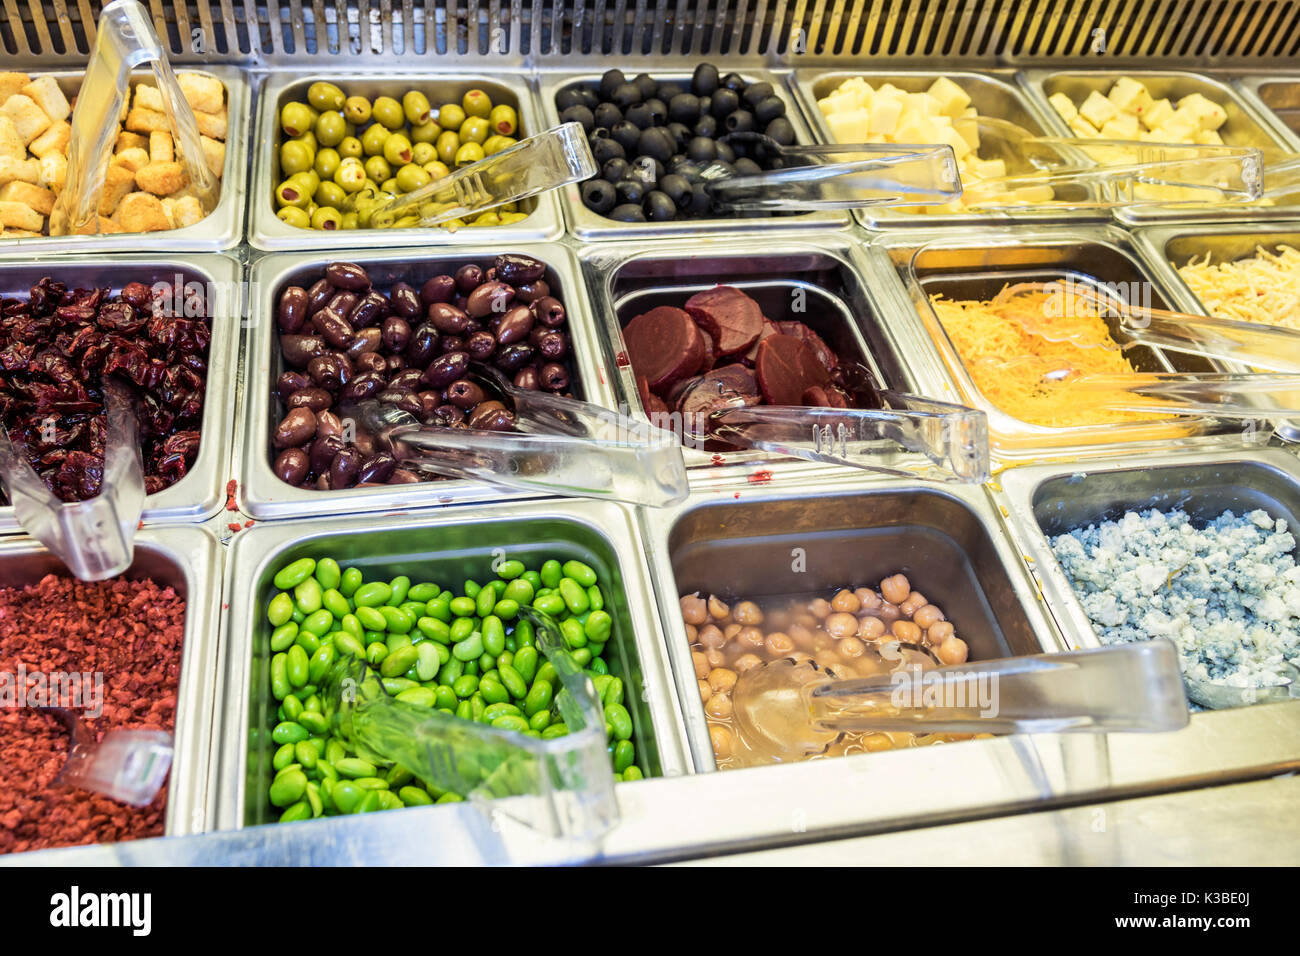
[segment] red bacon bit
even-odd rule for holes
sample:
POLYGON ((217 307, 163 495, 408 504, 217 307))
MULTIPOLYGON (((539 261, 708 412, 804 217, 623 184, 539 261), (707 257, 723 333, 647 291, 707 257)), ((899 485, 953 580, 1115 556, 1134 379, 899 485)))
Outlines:
POLYGON ((756 484, 770 482, 773 476, 771 470, 759 470, 747 476, 748 482, 756 484))

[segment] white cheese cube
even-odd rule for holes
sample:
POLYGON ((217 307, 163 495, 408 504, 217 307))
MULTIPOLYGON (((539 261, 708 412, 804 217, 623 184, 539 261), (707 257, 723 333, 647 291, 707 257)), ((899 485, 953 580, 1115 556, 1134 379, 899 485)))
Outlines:
POLYGON ((903 102, 901 98, 878 91, 873 100, 873 105, 869 115, 868 132, 872 134, 880 134, 886 137, 892 136, 901 121, 903 112, 903 102))
POLYGON ((1155 101, 1142 112, 1141 121, 1146 128, 1153 131, 1173 115, 1173 107, 1168 99, 1161 99, 1155 101))
POLYGON ((940 106, 940 113, 954 118, 969 106, 971 101, 969 95, 958 85, 946 77, 940 77, 930 87, 927 92, 940 106))
POLYGON ((1099 129, 1118 112, 1113 103, 1099 92, 1094 90, 1079 108, 1079 114, 1094 127, 1099 129))
POLYGON ((1191 116, 1195 117, 1198 127, 1202 129, 1215 130, 1221 127, 1226 120, 1226 112, 1223 107, 1215 103, 1199 93, 1193 93, 1180 100, 1178 106, 1178 111, 1188 110, 1191 116))
POLYGON ((1098 136, 1098 131, 1083 115, 1078 115, 1069 121, 1069 128, 1078 136, 1083 137, 1094 138, 1098 136))
POLYGON ((1072 100, 1065 93, 1058 92, 1049 97, 1049 102, 1064 121, 1068 123, 1078 115, 1078 111, 1072 100))
POLYGON ((1141 95, 1145 90, 1145 86, 1140 82, 1129 77, 1121 77, 1112 87, 1107 97, 1120 113, 1135 112, 1140 103, 1141 95))
POLYGON ((931 144, 940 142, 933 124, 928 117, 908 113, 902 120, 894 132, 893 141, 904 144, 931 144))
POLYGON ((1100 135, 1104 138, 1122 140, 1135 140, 1139 138, 1140 128, 1137 116, 1131 113, 1121 113, 1106 123, 1100 130, 1100 135))
POLYGON ((938 137, 938 142, 944 143, 951 146, 956 157, 959 161, 972 152, 972 147, 968 142, 958 131, 951 127, 936 129, 938 137))
POLYGON ((905 110, 913 111, 925 116, 939 116, 942 112, 940 102, 926 93, 912 93, 907 95, 905 110))
POLYGON ((868 114, 866 110, 857 109, 850 111, 834 112, 826 117, 827 123, 836 142, 844 144, 862 143, 868 134, 868 114))

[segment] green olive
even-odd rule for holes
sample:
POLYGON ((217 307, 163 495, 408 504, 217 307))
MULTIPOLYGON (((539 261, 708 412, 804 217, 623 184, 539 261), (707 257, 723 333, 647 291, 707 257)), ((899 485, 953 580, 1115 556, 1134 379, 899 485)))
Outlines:
POLYGON ((354 136, 348 136, 336 147, 341 158, 352 157, 359 158, 364 155, 364 152, 361 140, 354 136))
POLYGON ((313 154, 317 151, 319 144, 313 131, 310 129, 297 137, 293 137, 292 141, 304 144, 310 149, 313 154))
POLYGON ((310 220, 310 216, 314 214, 318 207, 315 202, 309 202, 304 209, 310 220))
POLYGON ((484 151, 481 145, 475 142, 466 142, 458 149, 454 159, 457 166, 463 166, 483 160, 485 157, 484 151))
POLYGON ((444 178, 450 175, 450 169, 448 165, 440 160, 435 160, 422 166, 430 175, 432 179, 436 180, 444 178))
POLYGON ((369 100, 364 97, 355 95, 347 98, 343 106, 343 112, 346 119, 354 124, 361 125, 371 121, 371 105, 369 100))
POLYGON ((313 200, 322 206, 338 208, 342 208, 347 199, 347 195, 338 184, 331 180, 321 182, 313 195, 313 200))
POLYGON ((311 201, 311 194, 298 183, 289 181, 285 181, 277 186, 275 192, 277 203, 281 206, 292 206, 304 210, 311 201))
POLYGON ((332 177, 342 158, 338 150, 328 147, 324 147, 317 152, 313 167, 322 180, 327 180, 332 177))
POLYGON ((353 230, 359 228, 358 214, 355 212, 344 212, 342 218, 340 228, 346 230, 353 230))
POLYGON ((467 118, 460 128, 458 133, 461 144, 471 143, 482 145, 486 140, 489 130, 489 124, 485 118, 471 116, 467 118))
POLYGON ((428 98, 421 92, 417 90, 411 90, 406 93, 401 101, 406 120, 413 126, 423 125, 429 121, 431 110, 428 98))
POLYGON ((449 166, 454 162, 455 154, 460 145, 460 139, 456 132, 448 130, 439 135, 435 145, 438 159, 449 166))
POLYGON ((291 140, 281 145, 279 158, 281 171, 286 177, 293 174, 311 168, 313 160, 312 151, 304 144, 297 141, 291 140))
POLYGON ((287 136, 296 137, 310 129, 313 121, 312 111, 306 104, 294 101, 285 104, 281 111, 280 118, 281 128, 287 136))
POLYGON ((277 212, 277 217, 282 221, 291 226, 298 228, 310 228, 311 223, 308 215, 302 208, 295 206, 282 206, 277 212))
POLYGON ((473 89, 464 94, 461 105, 467 116, 487 118, 492 108, 491 100, 484 91, 473 89))
POLYGON ((366 172, 360 160, 355 158, 345 158, 340 164, 333 177, 334 182, 346 192, 350 193, 359 191, 366 183, 366 172))
POLYGON ((401 193, 397 186, 397 182, 395 178, 389 178, 379 185, 382 193, 390 193, 395 195, 401 193))
POLYGON ((343 106, 346 98, 342 90, 334 84, 322 81, 318 81, 311 84, 308 90, 307 99, 311 106, 320 111, 340 110, 343 106))
POLYGON ((375 121, 391 131, 401 128, 405 121, 405 116, 401 106, 393 97, 382 96, 375 99, 372 106, 372 116, 375 121))
POLYGON ((409 215, 398 219, 393 225, 393 228, 410 228, 418 226, 420 222, 419 216, 409 215))
POLYGON ((392 176, 392 168, 388 161, 382 156, 372 156, 366 160, 364 166, 367 177, 378 182, 388 179, 392 176))
POLYGON ((517 140, 513 137, 500 135, 494 135, 489 137, 482 145, 486 154, 490 155, 504 150, 517 144, 517 140))
POLYGON ((318 143, 322 146, 331 147, 337 146, 346 136, 346 123, 341 113, 333 111, 322 112, 316 124, 315 132, 318 143))
POLYGON ((398 188, 403 192, 411 192, 426 185, 432 181, 431 175, 419 165, 413 164, 407 164, 398 170, 395 177, 398 188))
POLYGON ((436 121, 443 130, 455 130, 459 128, 466 118, 466 113, 458 104, 450 103, 442 106, 439 110, 436 121))
POLYGON ((518 121, 515 109, 508 105, 502 104, 493 108, 488 117, 491 128, 494 133, 505 136, 513 136, 518 129, 518 121))
POLYGON ((361 139, 364 154, 368 156, 382 155, 384 148, 384 144, 391 134, 389 130, 376 122, 363 132, 361 139))
POLYGON ((433 144, 442 131, 442 128, 437 124, 431 121, 424 124, 413 126, 410 133, 410 138, 413 143, 422 143, 433 144))
POLYGON ((412 147, 412 162, 418 165, 422 166, 435 160, 437 156, 436 150, 434 146, 431 142, 415 142, 412 147))
POLYGON ((331 231, 341 228, 342 216, 338 210, 327 206, 321 206, 311 215, 311 228, 331 231))
POLYGON ((390 164, 398 166, 408 163, 412 160, 412 145, 409 139, 402 133, 393 133, 385 140, 383 154, 390 164))
POLYGON ((309 168, 288 177, 286 181, 296 183, 310 194, 314 194, 320 183, 320 178, 314 169, 309 168))

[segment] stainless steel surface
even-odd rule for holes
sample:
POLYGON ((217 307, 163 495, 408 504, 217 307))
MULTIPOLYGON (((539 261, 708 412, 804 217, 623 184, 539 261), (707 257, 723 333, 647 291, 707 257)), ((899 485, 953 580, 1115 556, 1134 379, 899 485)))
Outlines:
MULTIPOLYGON (((134 562, 122 576, 129 579, 147 577, 164 586, 170 586, 187 601, 175 711, 174 756, 169 778, 165 816, 165 835, 172 836, 205 832, 213 828, 213 800, 208 788, 209 750, 211 744, 215 695, 213 676, 218 672, 220 659, 218 638, 223 556, 214 535, 201 527, 160 527, 143 529, 136 535, 134 562)), ((37 582, 48 573, 67 574, 60 560, 26 536, 0 539, 0 582, 6 587, 22 587, 37 582)), ((33 854, 15 854, 13 859, 26 860, 33 854)))
POLYGON ((488 268, 496 255, 509 251, 531 255, 547 264, 546 282, 567 308, 575 377, 574 396, 612 409, 616 405, 615 391, 596 343, 598 334, 588 311, 578 269, 570 251, 558 242, 542 246, 510 243, 491 247, 457 247, 435 256, 415 249, 330 254, 324 251, 264 256, 252 266, 245 383, 236 469, 241 477, 240 503, 244 510, 257 519, 373 511, 388 512, 466 502, 529 497, 529 492, 499 488, 480 482, 456 479, 401 485, 387 485, 326 492, 300 489, 282 482, 271 471, 271 435, 281 410, 271 391, 282 368, 275 317, 278 292, 292 283, 309 285, 321 276, 327 263, 341 257, 365 266, 380 288, 405 279, 418 288, 426 278, 471 262, 488 268))
POLYGON ((677 775, 686 771, 680 716, 670 683, 632 510, 611 503, 551 501, 478 508, 473 514, 445 514, 384 520, 372 517, 333 521, 290 522, 260 526, 240 535, 233 546, 227 580, 229 606, 223 641, 225 669, 218 680, 221 701, 214 769, 218 826, 225 829, 267 822, 270 809, 265 798, 274 746, 269 737, 276 709, 269 687, 270 631, 263 609, 276 591, 271 579, 279 568, 303 556, 333 556, 343 564, 386 578, 400 573, 448 586, 489 574, 488 565, 502 550, 532 566, 552 557, 581 559, 596 570, 616 625, 611 669, 623 676, 635 724, 638 761, 648 775, 677 775))
POLYGON ((1300 74, 1290 75, 1274 74, 1236 76, 1233 80, 1234 86, 1270 126, 1273 133, 1293 151, 1300 152, 1300 74))
MULTIPOLYGON (((1197 92, 1223 107, 1228 117, 1218 132, 1226 145, 1246 146, 1290 152, 1292 147, 1274 132, 1267 120, 1226 81, 1203 74, 1170 70, 1093 70, 1068 72, 1034 69, 1021 73, 1020 78, 1057 132, 1064 137, 1074 135, 1047 100, 1057 92, 1065 93, 1078 106, 1094 90, 1105 95, 1117 79, 1127 76, 1142 82, 1156 99, 1168 98, 1174 101, 1197 92)), ((1280 218, 1297 216, 1294 204, 1266 206, 1258 204, 1196 208, 1179 206, 1122 208, 1115 210, 1116 221, 1133 226, 1158 222, 1230 221, 1237 218, 1280 218)))
MULTIPOLYGON (((392 229, 322 230, 297 228, 279 220, 272 192, 279 182, 278 151, 282 139, 278 117, 285 103, 306 99, 306 91, 319 74, 305 75, 281 72, 267 77, 260 92, 251 187, 248 243, 259 250, 351 249, 386 249, 406 245, 450 246, 555 240, 563 234, 564 223, 554 191, 522 202, 520 211, 529 212, 527 219, 507 226, 469 226, 454 230, 438 227, 392 229)), ((479 88, 488 94, 494 105, 505 104, 516 108, 522 137, 545 129, 536 111, 528 73, 495 71, 491 75, 376 72, 330 74, 330 80, 340 85, 346 93, 366 96, 397 95, 413 88, 424 92, 435 106, 450 102, 459 103, 465 92, 479 88)))
POLYGON ((683 504, 644 515, 647 545, 665 633, 697 771, 714 770, 716 766, 685 628, 676 602, 680 595, 696 592, 760 599, 873 583, 900 571, 944 610, 970 648, 972 661, 1066 649, 982 488, 925 486, 899 481, 883 482, 866 491, 856 482, 846 481, 806 483, 797 490, 760 488, 731 496, 697 493, 683 504))
MULTIPOLYGON (((910 368, 912 342, 897 325, 891 301, 880 294, 880 281, 891 282, 893 277, 877 275, 875 263, 851 237, 825 233, 817 236, 746 239, 743 250, 737 250, 734 240, 719 236, 695 240, 587 245, 578 250, 603 348, 602 361, 616 380, 619 401, 638 417, 645 414, 620 331, 632 317, 656 305, 672 304, 680 307, 692 293, 722 283, 746 289, 764 305, 765 315, 774 320, 799 319, 818 332, 837 353, 865 360, 886 387, 916 392, 919 385, 910 368)), ((710 452, 687 447, 684 452, 693 488, 747 481, 762 481, 776 485, 856 470, 778 457, 755 451, 710 452)), ((865 481, 869 473, 856 472, 865 481)))
MULTIPOLYGON (((0 296, 24 295, 45 275, 67 283, 68 287, 111 287, 116 294, 129 281, 174 283, 178 274, 187 283, 196 282, 206 287, 212 336, 210 344, 199 453, 188 474, 171 486, 146 498, 142 519, 148 524, 200 521, 215 514, 226 499, 224 494, 231 461, 231 412, 236 391, 242 302, 241 264, 229 255, 170 256, 159 253, 142 255, 109 254, 92 257, 57 257, 34 263, 0 255, 0 296)), ((11 505, 0 506, 0 532, 20 530, 11 505)))
MULTIPOLYGON (((1059 4, 1044 0, 948 4, 910 0, 889 5, 871 5, 862 0, 738 0, 710 8, 673 0, 596 0, 586 3, 517 0, 504 7, 407 0, 283 0, 269 5, 240 0, 178 4, 171 0, 149 0, 158 32, 175 59, 189 62, 228 59, 272 65, 349 63, 375 56, 401 61, 432 59, 453 64, 490 56, 506 62, 588 60, 631 54, 667 60, 709 56, 747 62, 805 60, 859 64, 866 58, 922 65, 935 60, 968 64, 1054 60, 1078 63, 1167 61, 1196 64, 1291 64, 1300 46, 1300 8, 1261 0, 1229 5, 1215 0, 1187 0, 1175 7, 1149 0, 1118 4, 1059 4)), ((90 50, 99 3, 88 0, 56 0, 43 4, 10 2, 0 14, 0 47, 22 58, 58 63, 81 58, 90 50)))
MULTIPOLYGON (((593 212, 582 203, 579 184, 571 184, 557 191, 563 206, 570 234, 585 242, 613 239, 696 237, 724 234, 742 234, 750 236, 760 233, 846 228, 850 221, 843 211, 828 210, 792 215, 744 214, 721 218, 707 218, 661 222, 622 223, 593 212)), ((566 88, 582 85, 594 87, 599 83, 601 72, 578 73, 541 73, 540 78, 539 101, 546 127, 560 123, 555 101, 556 94, 566 88)), ((767 71, 746 69, 740 72, 747 82, 771 82, 776 94, 784 101, 799 144, 810 144, 814 139, 788 89, 786 77, 767 71)), ((652 75, 659 81, 690 81, 690 70, 654 69, 652 75)))
MULTIPOLYGON (((1040 105, 1032 100, 1017 86, 1015 72, 1008 70, 976 73, 960 71, 905 72, 874 70, 825 70, 799 69, 792 74, 791 81, 806 119, 818 142, 829 143, 836 141, 816 101, 834 92, 845 80, 862 76, 875 88, 887 82, 908 92, 924 92, 940 77, 949 79, 965 91, 980 115, 1009 121, 1036 134, 1048 134, 1052 127, 1042 117, 1040 105)), ((885 207, 854 210, 854 216, 865 228, 928 228, 996 225, 1013 221, 1029 221, 1037 224, 1048 221, 1102 221, 1111 218, 1107 210, 1079 210, 1069 211, 1026 207, 1022 210, 981 213, 919 213, 885 207)))
MULTIPOLYGON (((247 75, 238 68, 213 65, 197 71, 220 79, 226 87, 228 119, 225 159, 218 204, 208 216, 193 225, 161 232, 23 238, 0 236, 0 255, 12 254, 30 257, 56 252, 134 252, 154 250, 162 252, 221 251, 233 249, 242 242, 248 166, 248 131, 252 102, 247 75)), ((39 71, 42 75, 54 75, 70 102, 79 88, 83 70, 39 71)), ((132 73, 132 88, 142 82, 153 84, 155 80, 151 69, 132 73)), ((15 68, 5 61, 5 69, 15 68)))

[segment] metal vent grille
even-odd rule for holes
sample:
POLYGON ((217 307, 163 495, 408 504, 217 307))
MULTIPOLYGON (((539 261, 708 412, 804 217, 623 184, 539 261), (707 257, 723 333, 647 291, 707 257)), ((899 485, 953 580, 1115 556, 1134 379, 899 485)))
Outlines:
MULTIPOLYGON (((502 63, 598 65, 608 56, 644 57, 663 63, 717 56, 736 62, 797 65, 837 64, 867 58, 933 64, 937 58, 953 65, 1039 62, 1109 64, 1128 62, 1197 65, 1294 65, 1300 52, 1300 0, 448 0, 308 0, 177 2, 146 0, 159 33, 178 61, 308 66, 329 59, 360 65, 400 58, 455 62, 491 57, 502 63)), ((85 0, 0 0, 0 59, 23 67, 84 62, 94 38, 94 23, 102 3, 85 0)))

